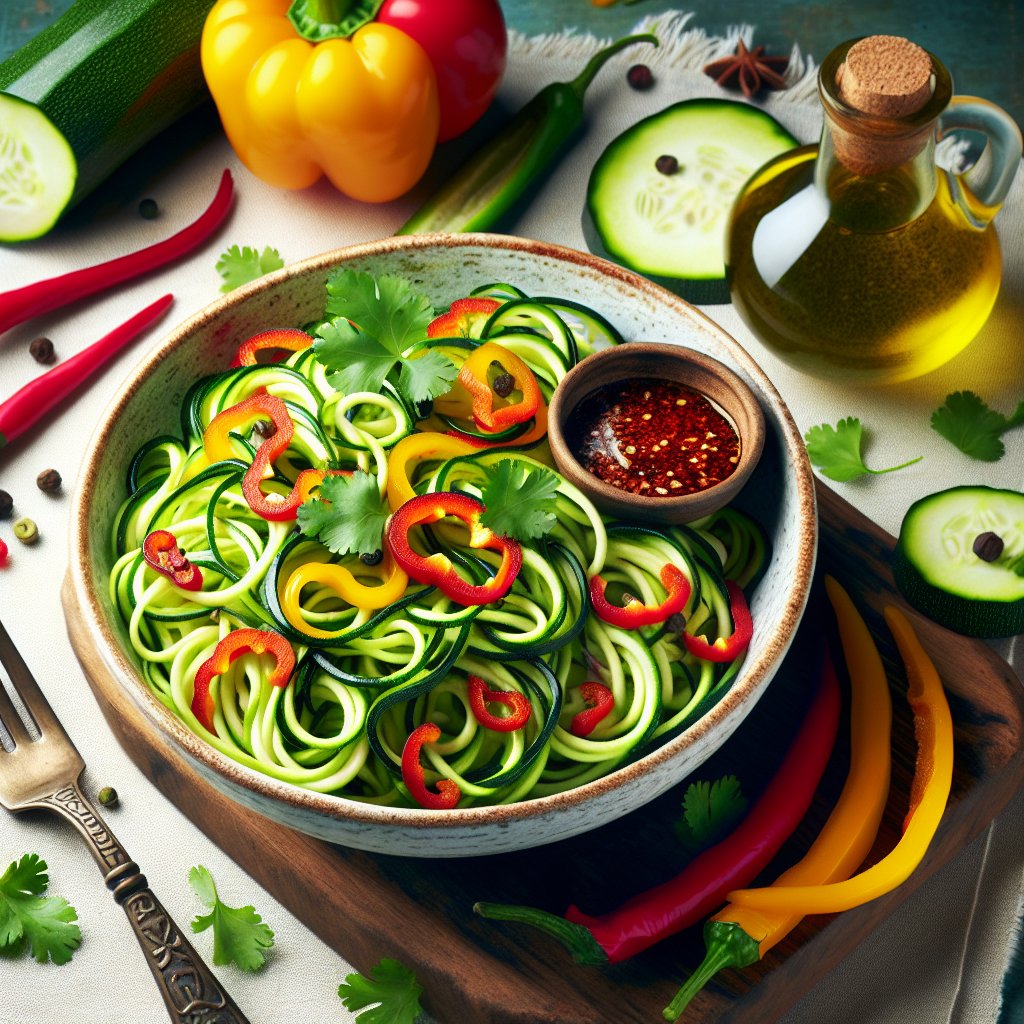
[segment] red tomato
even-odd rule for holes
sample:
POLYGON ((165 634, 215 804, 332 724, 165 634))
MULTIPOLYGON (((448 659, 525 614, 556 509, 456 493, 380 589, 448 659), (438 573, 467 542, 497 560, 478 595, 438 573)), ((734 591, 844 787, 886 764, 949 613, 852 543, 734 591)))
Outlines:
POLYGON ((445 141, 463 133, 482 116, 492 101, 504 72, 507 48, 507 33, 504 19, 498 0, 385 0, 375 20, 394 26, 417 41, 427 53, 435 70, 439 92, 441 113, 438 141, 445 141))

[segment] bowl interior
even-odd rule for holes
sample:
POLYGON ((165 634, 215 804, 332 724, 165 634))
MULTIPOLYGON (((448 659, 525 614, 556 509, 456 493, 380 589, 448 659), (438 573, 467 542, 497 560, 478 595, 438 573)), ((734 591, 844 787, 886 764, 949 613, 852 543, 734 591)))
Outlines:
POLYGON ((217 301, 169 334, 129 378, 106 412, 90 444, 74 500, 70 576, 88 628, 104 662, 151 721, 207 779, 255 808, 314 834, 371 850, 383 847, 365 837, 368 825, 400 831, 416 840, 408 851, 424 855, 455 855, 466 850, 434 835, 468 829, 481 840, 473 851, 487 853, 547 842, 594 827, 655 797, 707 758, 728 736, 763 691, 793 637, 807 597, 816 544, 813 483, 800 435, 776 391, 750 357, 721 329, 688 304, 642 278, 596 258, 559 247, 502 236, 464 235, 395 238, 327 253, 258 280, 217 301), (531 294, 569 297, 603 312, 625 338, 686 345, 726 363, 756 394, 766 426, 763 452, 749 484, 735 502, 761 522, 771 544, 771 561, 753 596, 754 636, 742 672, 727 697, 693 727, 641 759, 576 790, 514 805, 435 812, 379 807, 309 792, 256 774, 223 757, 192 734, 149 693, 137 670, 126 630, 110 602, 107 582, 112 566, 111 531, 126 490, 125 476, 131 457, 143 441, 163 432, 180 436, 178 412, 189 386, 200 376, 226 368, 239 343, 267 327, 300 325, 322 316, 327 273, 341 262, 354 269, 403 276, 440 307, 485 282, 509 281, 531 294), (532 827, 519 833, 511 826, 532 820, 532 827), (354 821, 361 831, 358 837, 348 828, 354 821))

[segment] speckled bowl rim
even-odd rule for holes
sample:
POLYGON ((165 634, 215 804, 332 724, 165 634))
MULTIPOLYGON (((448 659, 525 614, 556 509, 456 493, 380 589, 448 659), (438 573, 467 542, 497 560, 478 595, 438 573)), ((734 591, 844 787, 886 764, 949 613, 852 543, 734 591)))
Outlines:
POLYGON ((163 738, 208 769, 260 797, 280 802, 329 818, 367 825, 398 826, 420 830, 446 830, 453 827, 496 826, 552 814, 562 808, 575 807, 637 782, 654 767, 674 759, 681 751, 724 722, 776 669, 796 633, 809 594, 817 548, 817 516, 813 477, 799 430, 782 397, 758 364, 727 332, 703 312, 646 278, 595 256, 555 244, 498 234, 470 233, 457 235, 435 234, 394 237, 344 247, 305 259, 243 286, 205 307, 165 336, 128 378, 108 405, 89 443, 73 497, 69 563, 71 584, 80 609, 102 659, 163 738), (316 793, 270 777, 235 762, 201 740, 148 690, 133 662, 124 654, 91 585, 92 571, 89 556, 89 507, 104 448, 116 419, 161 361, 205 323, 242 304, 251 296, 295 276, 327 269, 343 261, 402 251, 468 247, 508 250, 573 264, 622 282, 661 304, 676 308, 682 317, 698 318, 707 324, 733 359, 757 384, 780 418, 785 458, 795 473, 799 516, 797 527, 798 562, 779 625, 755 660, 743 666, 742 679, 710 711, 688 729, 651 752, 601 778, 563 792, 513 804, 463 808, 442 811, 377 806, 339 796, 316 793))

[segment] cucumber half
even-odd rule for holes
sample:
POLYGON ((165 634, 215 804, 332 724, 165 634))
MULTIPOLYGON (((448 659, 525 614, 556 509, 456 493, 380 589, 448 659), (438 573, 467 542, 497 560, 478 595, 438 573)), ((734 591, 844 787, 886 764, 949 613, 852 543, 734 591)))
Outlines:
POLYGON ((903 521, 893 563, 894 581, 909 602, 937 622, 964 635, 989 638, 1009 636, 1024 632, 1024 493, 981 486, 959 486, 922 498, 911 506, 903 521), (982 549, 987 559, 974 552, 977 540, 988 534, 994 534, 1003 547, 991 539, 982 549))
POLYGON ((800 144, 771 116, 748 104, 724 99, 698 99, 679 102, 637 123, 612 141, 598 160, 590 176, 583 227, 590 250, 641 273, 690 300, 700 302, 729 302, 729 292, 725 279, 724 250, 727 223, 734 200, 749 177, 768 160, 800 144), (659 159, 670 156, 677 167, 671 174, 658 170, 659 159))

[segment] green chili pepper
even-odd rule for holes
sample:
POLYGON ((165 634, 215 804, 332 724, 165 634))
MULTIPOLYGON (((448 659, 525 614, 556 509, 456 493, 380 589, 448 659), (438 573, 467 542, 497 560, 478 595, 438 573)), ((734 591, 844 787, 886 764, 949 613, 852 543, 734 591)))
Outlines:
POLYGON ((497 135, 469 157, 413 217, 396 232, 400 235, 436 232, 467 232, 491 229, 526 190, 553 162, 583 123, 583 95, 596 74, 611 56, 634 43, 649 43, 658 46, 658 38, 652 34, 636 34, 619 39, 594 55, 579 76, 570 82, 552 82, 531 99, 497 135))

